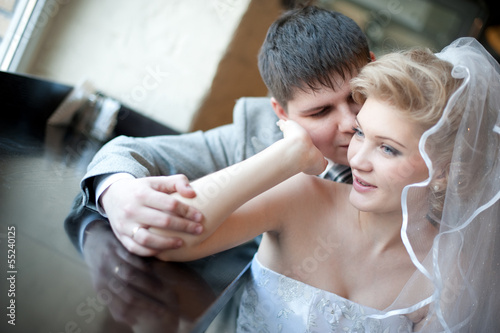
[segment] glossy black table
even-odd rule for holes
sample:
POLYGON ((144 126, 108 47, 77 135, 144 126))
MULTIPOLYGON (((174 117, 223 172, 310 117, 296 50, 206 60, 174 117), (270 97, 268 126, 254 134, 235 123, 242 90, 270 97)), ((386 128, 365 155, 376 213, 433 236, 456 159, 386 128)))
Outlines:
MULTIPOLYGON (((0 292, 0 307, 3 311, 0 322, 0 332, 203 332, 246 279, 246 271, 256 246, 251 244, 194 262, 186 263, 166 263, 155 259, 135 256, 126 251, 117 240, 103 217, 82 205, 79 184, 89 162, 102 143, 75 132, 71 128, 45 126, 43 115, 30 116, 29 112, 17 116, 5 117, 0 126, 0 267, 3 274, 0 292)), ((14 108, 15 104, 3 103, 2 114, 14 108)), ((58 98, 66 94, 62 89, 58 98)), ((35 106, 31 112, 38 112, 35 106)))

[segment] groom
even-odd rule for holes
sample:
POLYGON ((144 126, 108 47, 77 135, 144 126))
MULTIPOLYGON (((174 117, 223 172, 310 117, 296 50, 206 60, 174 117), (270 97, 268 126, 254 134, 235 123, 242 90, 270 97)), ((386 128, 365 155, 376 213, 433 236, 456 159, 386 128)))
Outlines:
MULTIPOLYGON (((195 234, 203 232, 200 213, 168 196, 174 191, 189 197, 196 196, 187 181, 198 178, 250 157, 281 138, 282 134, 276 124, 277 119, 293 119, 308 131, 314 143, 330 162, 325 174, 334 181, 347 182, 351 180, 350 170, 347 164, 347 148, 353 133, 354 119, 360 107, 351 100, 349 81, 365 64, 374 59, 363 33, 353 20, 341 14, 312 6, 286 12, 271 25, 258 57, 260 73, 272 97, 268 98, 240 98, 234 107, 233 123, 204 132, 200 131, 176 136, 161 136, 145 138, 118 137, 107 144, 97 153, 81 183, 86 205, 97 210, 108 218, 115 235, 130 252, 143 256, 153 256, 163 250, 183 246, 180 239, 163 237, 148 231, 149 227, 164 228, 195 234)), ((225 190, 222 181, 214 190, 225 190)))

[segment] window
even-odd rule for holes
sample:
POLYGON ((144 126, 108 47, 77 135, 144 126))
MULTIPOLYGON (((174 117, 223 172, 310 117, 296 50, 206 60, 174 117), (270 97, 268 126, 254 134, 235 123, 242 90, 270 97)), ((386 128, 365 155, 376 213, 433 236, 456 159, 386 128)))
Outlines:
POLYGON ((29 61, 30 55, 35 48, 49 20, 53 15, 49 15, 54 8, 58 9, 59 3, 63 0, 0 0, 0 70, 16 72, 22 71, 29 61))

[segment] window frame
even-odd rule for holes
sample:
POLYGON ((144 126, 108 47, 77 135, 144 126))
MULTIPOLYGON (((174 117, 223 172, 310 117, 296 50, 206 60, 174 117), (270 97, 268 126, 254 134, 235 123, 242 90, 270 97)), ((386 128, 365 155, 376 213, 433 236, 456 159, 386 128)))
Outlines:
POLYGON ((56 14, 61 4, 68 2, 68 0, 20 0, 17 4, 7 31, 5 36, 0 46, 0 71, 13 72, 25 72, 30 64, 36 50, 49 25, 51 20, 56 14))

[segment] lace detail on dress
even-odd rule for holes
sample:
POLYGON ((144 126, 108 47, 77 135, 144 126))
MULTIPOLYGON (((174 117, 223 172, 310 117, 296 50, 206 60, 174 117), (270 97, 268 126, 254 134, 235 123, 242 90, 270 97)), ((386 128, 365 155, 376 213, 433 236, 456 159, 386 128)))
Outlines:
POLYGON ((267 333, 282 332, 303 332, 307 333, 326 332, 378 332, 382 333, 395 332, 412 332, 412 323, 410 319, 402 315, 393 316, 381 320, 368 317, 373 314, 380 314, 384 312, 375 309, 360 305, 337 295, 308 285, 275 272, 261 265, 256 255, 252 263, 251 270, 252 276, 246 286, 241 299, 237 325, 237 332, 267 333))

